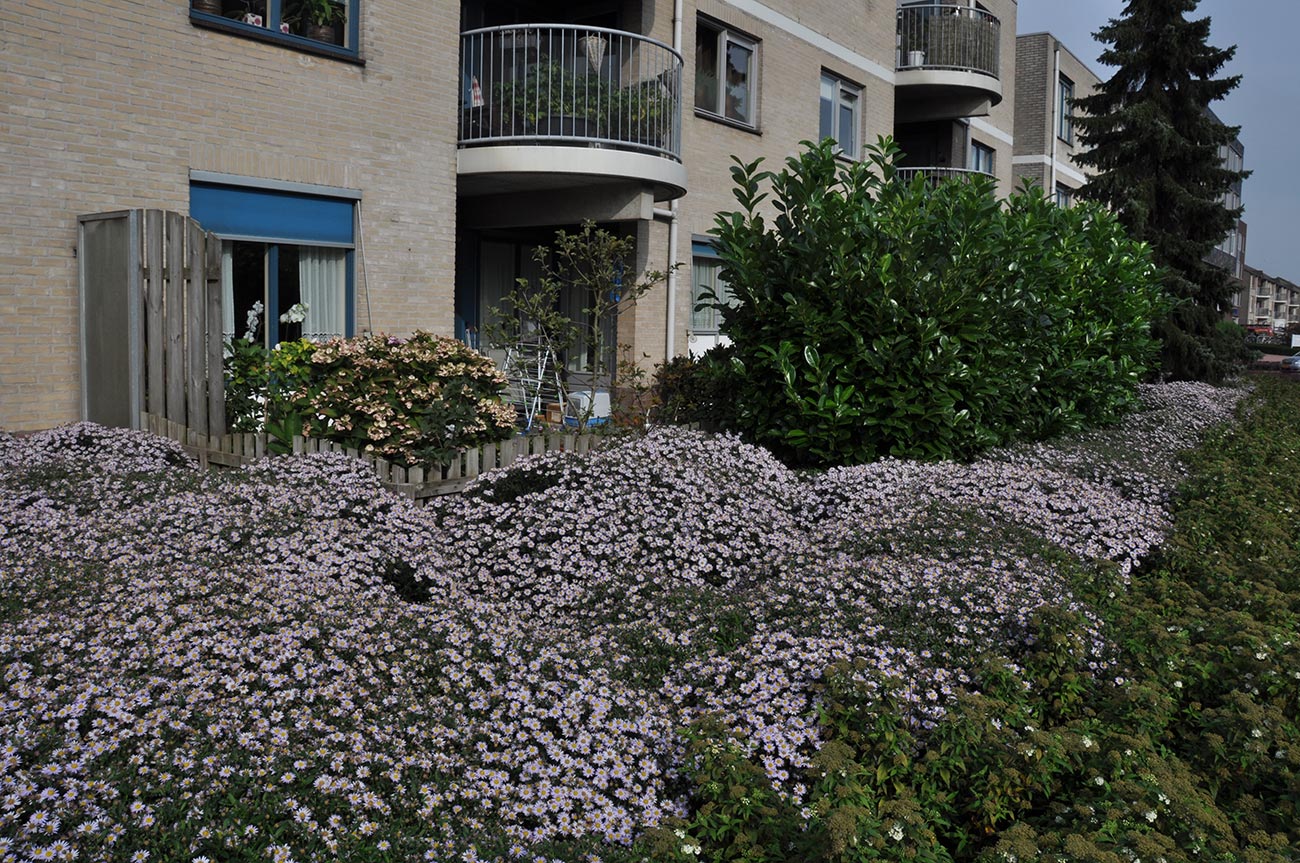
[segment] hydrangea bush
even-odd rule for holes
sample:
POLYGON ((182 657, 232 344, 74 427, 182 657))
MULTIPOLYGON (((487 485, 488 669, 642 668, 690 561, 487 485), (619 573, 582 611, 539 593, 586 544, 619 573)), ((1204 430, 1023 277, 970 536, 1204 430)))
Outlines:
POLYGON ((267 431, 283 453, 290 451, 289 441, 297 434, 326 439, 406 465, 443 462, 456 450, 505 439, 515 431, 515 408, 502 401, 507 379, 492 361, 457 340, 418 332, 407 338, 371 334, 317 343, 306 340, 282 342, 271 352, 239 341, 227 364, 227 403, 238 410, 231 415, 237 431, 267 431))
MULTIPOLYGON (((1123 593, 1124 577, 1167 531, 1175 453, 1211 420, 1228 417, 1239 393, 1186 385, 1141 390, 1147 409, 1104 433, 1011 451, 968 465, 899 462, 804 476, 737 438, 660 428, 580 457, 553 453, 522 460, 424 508, 385 493, 371 474, 339 455, 270 459, 240 471, 200 473, 175 445, 138 433, 77 426, 0 443, 0 860, 588 860, 697 859, 696 846, 721 860, 729 823, 789 825, 828 844, 847 822, 885 843, 940 848, 935 818, 973 819, 971 812, 929 812, 885 796, 875 763, 914 755, 972 716, 972 696, 1007 726, 1032 696, 1069 708, 1079 700, 1075 682, 1124 692, 1120 647, 1104 612, 1081 598, 1086 583, 1123 593), (1143 450, 1149 459, 1087 476, 1084 464, 1108 450, 1143 450), (749 785, 744 817, 718 784, 726 776, 749 785), (831 798, 854 802, 852 812, 825 807, 831 798), (860 791, 835 791, 850 776, 860 791), (1127 485, 1104 481, 1123 469, 1127 485)), ((1012 746, 1063 754, 1062 746, 1021 730, 1012 746)))

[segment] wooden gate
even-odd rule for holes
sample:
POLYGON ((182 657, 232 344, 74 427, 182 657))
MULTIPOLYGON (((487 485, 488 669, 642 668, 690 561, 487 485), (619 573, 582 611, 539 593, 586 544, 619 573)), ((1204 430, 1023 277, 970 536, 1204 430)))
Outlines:
POLYGON ((187 216, 168 211, 137 209, 79 217, 78 244, 82 349, 82 412, 85 419, 110 425, 139 428, 141 413, 147 412, 213 436, 226 432, 222 368, 223 350, 220 240, 187 216))

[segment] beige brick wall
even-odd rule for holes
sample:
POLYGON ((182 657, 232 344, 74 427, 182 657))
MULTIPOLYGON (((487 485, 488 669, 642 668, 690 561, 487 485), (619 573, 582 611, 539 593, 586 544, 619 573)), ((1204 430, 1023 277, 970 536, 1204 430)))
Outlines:
POLYGON ((434 60, 458 55, 459 8, 454 4, 393 0, 364 0, 362 11, 362 66, 195 27, 184 0, 105 0, 91 4, 60 0, 0 4, 0 81, 0 154, 0 306, 12 311, 0 320, 0 428, 32 429, 74 420, 79 416, 76 216, 136 206, 188 210, 190 170, 215 171, 259 178, 361 189, 365 273, 369 278, 369 321, 362 268, 358 266, 358 325, 400 333, 419 327, 449 333, 452 321, 455 205, 455 120, 459 83, 453 64, 434 60))

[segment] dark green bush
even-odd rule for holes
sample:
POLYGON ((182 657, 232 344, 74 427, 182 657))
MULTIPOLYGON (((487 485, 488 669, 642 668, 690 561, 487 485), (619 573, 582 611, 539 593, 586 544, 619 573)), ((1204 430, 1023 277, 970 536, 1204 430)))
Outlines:
POLYGON ((732 349, 727 346, 717 346, 701 357, 677 356, 656 366, 654 376, 654 417, 658 422, 682 425, 697 424, 706 429, 718 429, 730 426, 734 423, 735 402, 734 393, 735 375, 732 365, 732 349))
POLYGON ((1155 353, 1148 326, 1163 304, 1147 248, 1128 239, 1113 216, 1094 206, 1060 209, 1029 188, 1000 206, 987 179, 930 185, 921 177, 906 185, 894 177, 895 146, 885 139, 862 163, 839 160, 829 142, 790 158, 781 172, 760 171, 760 162, 733 166, 739 212, 719 214, 713 233, 736 306, 728 308, 723 330, 732 340, 739 371, 736 428, 796 464, 860 463, 884 456, 932 458, 960 457, 1019 438, 1037 438, 1113 419, 1134 404, 1134 390, 1155 353), (776 218, 762 215, 769 187, 776 218))

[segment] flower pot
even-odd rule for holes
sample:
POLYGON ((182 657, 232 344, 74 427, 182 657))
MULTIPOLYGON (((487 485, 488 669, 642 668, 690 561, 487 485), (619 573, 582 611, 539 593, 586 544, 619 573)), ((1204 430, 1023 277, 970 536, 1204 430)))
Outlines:
POLYGON ((535 130, 537 134, 545 136, 558 136, 582 138, 590 137, 590 124, 587 118, 568 115, 546 115, 538 118, 535 125, 535 130))
POLYGON ((331 24, 320 24, 308 23, 305 27, 304 32, 304 36, 309 39, 334 44, 339 43, 338 35, 335 26, 331 24))

